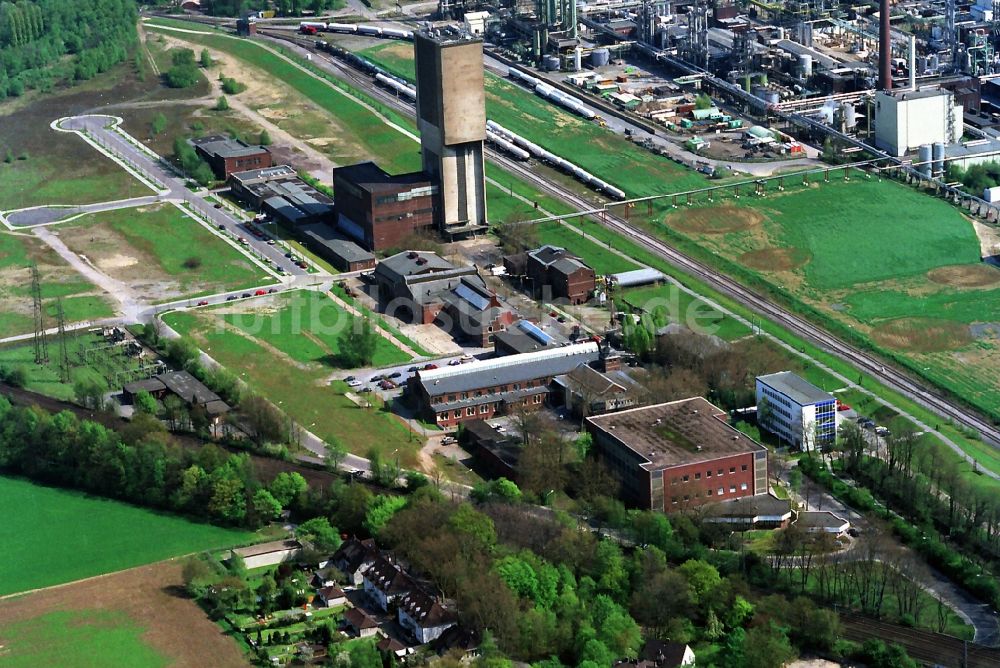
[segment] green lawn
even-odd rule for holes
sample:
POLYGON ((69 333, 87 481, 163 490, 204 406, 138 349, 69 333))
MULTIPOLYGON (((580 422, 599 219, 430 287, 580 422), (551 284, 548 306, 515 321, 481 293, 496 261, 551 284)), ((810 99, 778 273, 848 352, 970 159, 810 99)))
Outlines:
POLYGON ((25 160, 15 160, 10 163, 0 163, 0 210, 9 210, 42 205, 65 205, 93 203, 153 194, 151 190, 77 136, 49 129, 48 141, 65 143, 72 147, 71 155, 75 156, 75 160, 67 159, 65 151, 52 155, 39 154, 31 155, 25 160))
POLYGON ((312 365, 303 367, 276 355, 256 341, 234 332, 216 327, 207 313, 173 312, 163 317, 167 324, 191 339, 217 361, 239 375, 254 389, 274 402, 294 420, 325 440, 342 442, 351 452, 365 457, 374 448, 387 457, 397 450, 402 466, 416 465, 416 452, 421 444, 413 439, 404 425, 391 415, 382 411, 378 398, 372 398, 373 406, 369 408, 358 407, 345 396, 342 382, 332 386, 324 381, 329 372, 312 365))
POLYGON ((72 491, 36 485, 25 480, 0 476, 0 545, 0 595, 54 585, 137 566, 192 552, 254 542, 255 534, 247 531, 232 530, 192 522, 182 518, 72 491))
MULTIPOLYGON (((358 324, 358 319, 339 308, 329 297, 312 291, 292 291, 274 299, 275 307, 250 313, 227 313, 224 317, 226 322, 235 326, 247 334, 276 348, 299 363, 321 363, 338 366, 336 358, 339 353, 338 339, 342 334, 358 324)), ((372 366, 379 367, 406 362, 411 358, 383 337, 379 337, 372 366)))
POLYGON ((157 652, 143 640, 144 628, 136 624, 125 613, 114 611, 88 610, 84 611, 54 611, 41 616, 11 624, 0 630, 0 665, 4 668, 35 668, 41 666, 58 666, 62 668, 96 668, 102 666, 128 666, 132 668, 156 668, 168 666, 171 662, 169 658, 157 652))
POLYGON ((67 323, 111 317, 115 312, 111 303, 98 288, 85 280, 51 249, 39 240, 32 237, 0 230, 0 305, 0 337, 29 333, 33 330, 30 263, 35 262, 38 266, 43 304, 46 310, 45 327, 56 327, 56 298, 61 298, 67 323))
MULTIPOLYGON (((128 268, 121 278, 128 281, 136 271, 147 279, 163 279, 175 284, 179 294, 191 297, 266 284, 274 281, 273 277, 184 211, 170 204, 140 209, 125 209, 88 215, 60 227, 61 232, 72 249, 99 263, 106 258, 113 267, 113 259, 127 256, 139 263, 128 268)), ((108 268, 106 272, 115 276, 116 268, 108 268)))

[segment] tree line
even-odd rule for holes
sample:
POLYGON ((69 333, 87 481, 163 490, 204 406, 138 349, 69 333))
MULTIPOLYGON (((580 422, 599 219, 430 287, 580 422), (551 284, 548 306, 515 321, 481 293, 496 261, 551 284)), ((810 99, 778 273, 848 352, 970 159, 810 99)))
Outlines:
POLYGON ((60 0, 20 0, 16 2, 0 2, 0 100, 21 95, 28 89, 48 90, 57 81, 90 79, 126 59, 130 50, 137 41, 136 21, 138 16, 135 2, 131 0, 77 0, 71 3, 60 0))

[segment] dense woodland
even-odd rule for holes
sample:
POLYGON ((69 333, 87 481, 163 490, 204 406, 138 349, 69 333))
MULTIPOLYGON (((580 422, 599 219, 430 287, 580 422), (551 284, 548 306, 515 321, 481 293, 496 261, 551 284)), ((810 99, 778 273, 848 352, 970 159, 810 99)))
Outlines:
POLYGON ((49 90, 56 82, 72 80, 88 80, 126 59, 130 49, 137 41, 136 23, 137 9, 134 0, 20 0, 0 2, 0 100, 21 95, 27 89, 49 90))

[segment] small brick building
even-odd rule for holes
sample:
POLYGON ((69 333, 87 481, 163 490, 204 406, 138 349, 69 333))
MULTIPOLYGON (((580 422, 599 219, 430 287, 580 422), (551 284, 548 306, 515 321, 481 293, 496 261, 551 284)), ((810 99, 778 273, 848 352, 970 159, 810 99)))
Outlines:
POLYGON ((432 228, 434 224, 433 196, 436 190, 426 173, 418 172, 392 176, 371 161, 335 169, 333 175, 334 190, 337 208, 338 227, 368 249, 378 251, 401 247, 406 239, 416 232, 432 228))
POLYGON ((587 302, 596 287, 596 276, 594 270, 563 248, 551 245, 546 245, 522 254, 504 257, 504 266, 509 275, 522 277, 527 283, 526 287, 536 296, 548 299, 564 299, 573 304, 581 304, 587 302), (547 287, 550 293, 544 294, 547 287))
POLYGON ((191 142, 199 156, 209 164, 218 178, 224 180, 234 173, 271 167, 273 163, 271 153, 266 147, 258 145, 251 145, 239 140, 220 135, 213 135, 207 137, 192 139, 191 142))
POLYGON ((678 511, 698 505, 767 493, 767 451, 765 447, 729 425, 726 413, 703 398, 697 397, 586 418, 585 427, 593 437, 594 446, 602 461, 621 482, 624 501, 638 507, 667 512, 678 511))

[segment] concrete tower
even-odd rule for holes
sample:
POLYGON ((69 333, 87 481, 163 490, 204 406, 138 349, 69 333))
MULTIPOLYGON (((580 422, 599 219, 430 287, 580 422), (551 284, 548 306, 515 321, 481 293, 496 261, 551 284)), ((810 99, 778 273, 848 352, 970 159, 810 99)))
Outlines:
POLYGON ((421 144, 423 168, 437 188, 435 207, 436 222, 442 233, 453 236, 474 232, 485 227, 487 222, 484 165, 484 145, 486 130, 483 53, 482 40, 466 37, 447 37, 418 32, 415 36, 415 59, 417 83, 417 113, 421 144))

